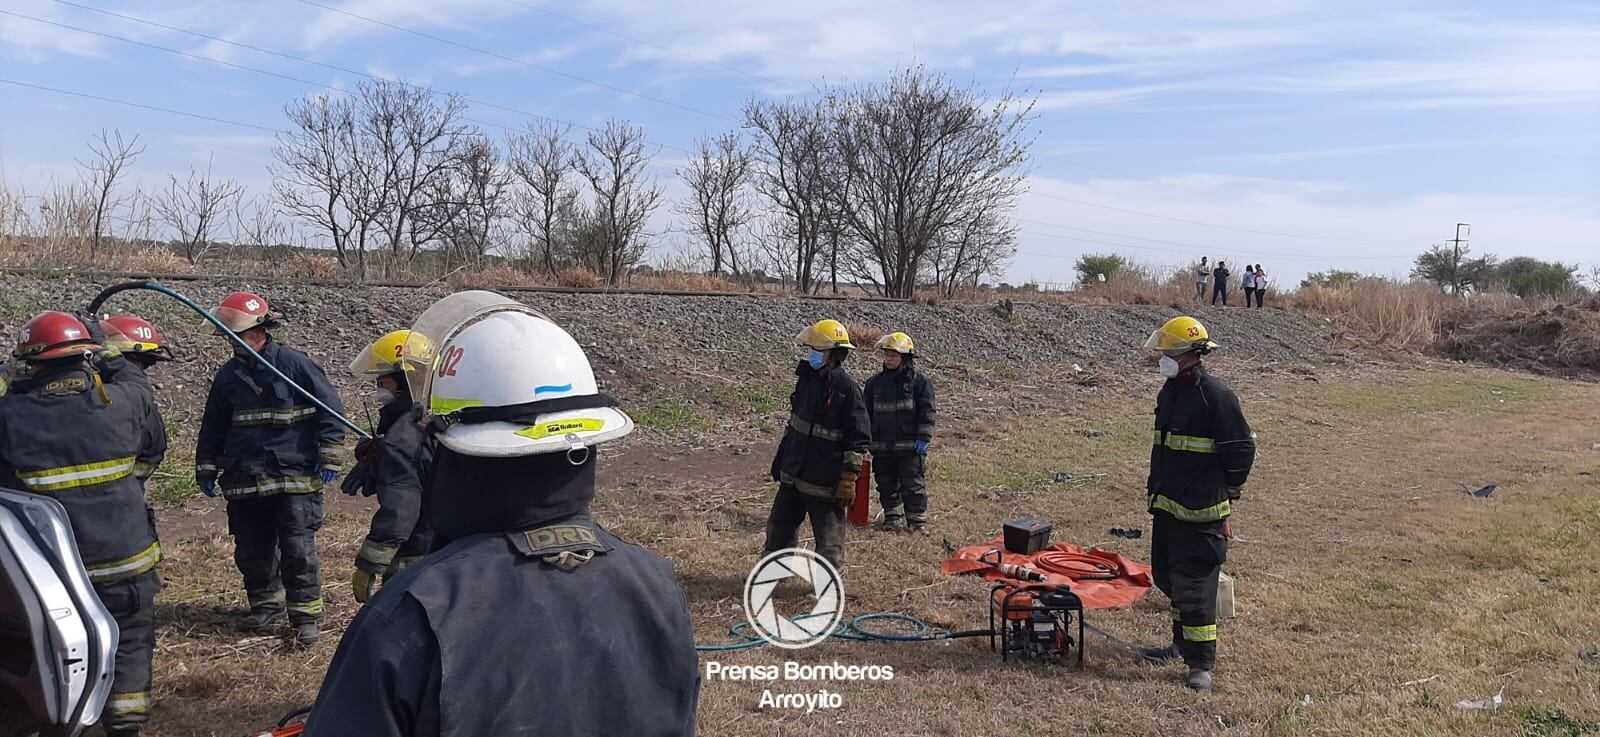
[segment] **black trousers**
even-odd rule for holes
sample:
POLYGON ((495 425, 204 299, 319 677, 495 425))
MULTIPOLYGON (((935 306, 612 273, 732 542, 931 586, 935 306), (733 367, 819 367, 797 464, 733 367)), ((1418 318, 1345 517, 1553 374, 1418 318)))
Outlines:
POLYGON ((1243 289, 1245 298, 1245 307, 1249 308, 1252 304, 1256 290, 1252 287, 1246 287, 1243 289))
POLYGON ((1223 522, 1198 524, 1182 522, 1163 512, 1155 512, 1153 516, 1151 559, 1155 586, 1170 598, 1173 640, 1187 665, 1209 670, 1214 667, 1216 655, 1216 601, 1220 568, 1226 557, 1228 546, 1223 522))
POLYGON ((1263 288, 1257 288, 1255 291, 1255 306, 1260 309, 1263 305, 1264 293, 1266 290, 1263 288))
POLYGON ((235 563, 242 575, 251 610, 288 610, 290 621, 296 624, 319 621, 323 611, 319 559, 315 538, 323 520, 323 501, 321 493, 279 495, 232 500, 227 507, 230 534, 235 538, 235 563))
POLYGON ((148 722, 151 703, 152 659, 155 645, 154 600, 161 583, 155 570, 129 578, 94 586, 96 593, 117 623, 119 635, 115 656, 111 693, 101 717, 101 723, 109 730, 140 729, 148 722))
POLYGON ((896 520, 902 517, 913 523, 925 523, 928 500, 924 478, 925 470, 925 455, 912 453, 903 455, 874 455, 872 469, 877 485, 880 504, 884 510, 885 520, 896 520))
POLYGON ((1215 306, 1220 295, 1223 307, 1227 305, 1227 286, 1219 281, 1214 287, 1212 297, 1211 304, 1215 306))
POLYGON ((767 553, 794 547, 798 544, 798 528, 808 516, 814 533, 816 552, 831 563, 837 569, 842 569, 846 524, 846 508, 834 499, 804 494, 793 486, 784 483, 779 489, 774 499, 767 525, 764 549, 767 553))

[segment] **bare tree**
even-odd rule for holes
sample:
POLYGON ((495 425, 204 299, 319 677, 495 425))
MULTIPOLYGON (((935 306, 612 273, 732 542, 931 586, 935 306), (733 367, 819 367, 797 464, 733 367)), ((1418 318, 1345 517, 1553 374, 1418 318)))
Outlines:
POLYGON ((145 150, 138 142, 138 135, 125 139, 119 129, 108 130, 102 129, 89 143, 90 158, 78 162, 85 172, 84 186, 90 194, 92 205, 90 232, 90 253, 97 253, 116 210, 130 202, 129 196, 117 194, 117 186, 127 170, 145 150))
POLYGON ((620 284, 627 270, 641 261, 647 246, 643 231, 650 215, 660 204, 662 191, 645 172, 655 154, 647 152, 643 129, 612 119, 604 130, 591 133, 587 136, 588 149, 576 159, 576 168, 589 183, 594 194, 593 217, 599 224, 602 237, 599 259, 589 265, 612 286, 620 284))
POLYGON ((465 203, 450 182, 467 165, 480 134, 463 120, 467 103, 454 93, 439 99, 429 89, 393 82, 381 81, 362 85, 358 92, 359 131, 369 155, 377 155, 378 168, 364 167, 369 177, 362 189, 377 201, 377 225, 391 253, 386 266, 396 263, 409 263, 424 246, 437 240, 449 232, 465 203))
POLYGON ((279 217, 278 211, 270 198, 251 198, 247 200, 241 197, 235 200, 233 216, 234 242, 239 245, 262 249, 282 244, 289 240, 286 226, 279 217))
POLYGON ((1016 254, 1016 226, 999 210, 1002 203, 980 202, 974 211, 957 218, 958 226, 941 232, 932 249, 933 277, 940 294, 947 298, 955 296, 962 288, 975 289, 983 276, 1000 272, 1016 254))
POLYGON ((745 197, 754 169, 754 160, 749 150, 744 147, 737 133, 730 132, 713 139, 702 139, 694 157, 680 175, 691 194, 691 198, 679 203, 678 212, 689 220, 689 230, 704 243, 711 261, 712 273, 721 273, 725 263, 736 276, 741 273, 740 249, 736 239, 738 234, 751 220, 754 212, 745 197))
POLYGON ((1021 191, 1025 165, 1032 141, 1028 137, 1033 105, 1006 92, 993 100, 976 86, 958 87, 945 78, 914 67, 898 72, 882 83, 859 86, 830 96, 834 138, 840 164, 839 175, 832 180, 835 204, 868 259, 851 263, 871 265, 860 272, 889 297, 911 297, 915 292, 930 248, 973 217, 991 209, 995 215, 1010 208, 1021 191))
POLYGON ((175 234, 185 257, 193 265, 212 247, 216 228, 229 222, 227 217, 244 190, 235 180, 213 178, 209 162, 207 168, 203 173, 192 168, 187 178, 181 181, 175 176, 169 175, 169 185, 166 191, 155 196, 151 201, 157 218, 175 234))
POLYGON ((819 104, 793 100, 777 101, 751 99, 744 108, 745 127, 754 131, 755 141, 752 151, 756 161, 755 188, 771 202, 781 216, 768 224, 763 245, 774 262, 792 276, 799 291, 810 292, 819 284, 816 260, 823 247, 823 236, 829 216, 829 176, 832 141, 824 108, 819 104))
POLYGON ((273 153, 277 163, 272 168, 274 192, 288 214, 303 220, 327 237, 341 266, 365 273, 368 235, 384 198, 366 193, 381 185, 358 144, 356 103, 350 98, 323 97, 298 99, 285 107, 292 129, 279 135, 273 153))
POLYGON ((504 212, 506 190, 509 183, 509 176, 502 163, 500 153, 489 140, 481 138, 470 144, 468 153, 450 185, 454 191, 437 199, 447 202, 457 202, 461 205, 450 230, 450 245, 462 255, 463 260, 479 266, 491 248, 504 212))
POLYGON ((575 151, 566 138, 571 126, 543 122, 529 125, 527 131, 508 135, 509 169, 516 184, 511 193, 510 210, 518 228, 530 240, 526 264, 529 270, 536 260, 547 274, 556 274, 560 254, 559 239, 563 230, 570 228, 571 222, 563 222, 563 218, 572 214, 579 196, 574 173, 575 151))
POLYGON ((388 249, 385 270, 399 263, 409 263, 424 246, 438 241, 450 231, 465 204, 454 196, 460 192, 450 184, 467 163, 479 132, 464 122, 465 102, 456 94, 440 98, 424 88, 396 82, 381 81, 361 84, 352 98, 318 98, 295 101, 287 109, 293 130, 279 136, 274 187, 288 212, 309 222, 329 236, 343 266, 353 265, 364 276, 369 244, 388 249))

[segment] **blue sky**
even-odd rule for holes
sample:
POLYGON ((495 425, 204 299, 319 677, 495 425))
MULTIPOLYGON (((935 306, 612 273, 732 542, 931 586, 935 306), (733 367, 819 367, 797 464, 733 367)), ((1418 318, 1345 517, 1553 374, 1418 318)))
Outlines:
MULTIPOLYGON (((1139 2, 754 2, 711 0, 688 4, 617 0, 564 3, 516 0, 316 0, 336 8, 459 44, 423 38, 296 0, 125 2, 106 0, 0 0, 0 78, 136 102, 273 129, 283 126, 282 105, 297 96, 353 87, 357 76, 88 10, 94 8, 370 74, 407 79, 497 105, 592 126, 616 116, 643 126, 662 148, 656 170, 670 198, 683 194, 672 170, 697 137, 738 127, 739 106, 752 96, 802 95, 819 83, 876 80, 898 65, 916 62, 996 91, 1009 86, 1040 98, 1030 190, 1016 213, 1023 235, 1009 280, 1068 281, 1077 254, 1112 250, 1151 264, 1177 264, 1203 254, 1265 265, 1283 284, 1310 270, 1338 267, 1385 274, 1406 272, 1415 253, 1452 235, 1455 222, 1470 222, 1473 250, 1600 265, 1600 4, 1572 2, 1139 2), (304 80, 289 81, 19 17, 47 20, 304 80)), ((103 126, 139 134, 147 147, 135 174, 149 185, 211 160, 215 170, 265 195, 272 133, 0 83, 0 161, 7 184, 36 190, 70 172, 88 137, 103 126)), ((473 119, 516 127, 527 117, 477 105, 473 119)), ((655 225, 666 230, 676 216, 664 207, 655 225)), ((680 246, 685 236, 668 235, 662 249, 680 246)))

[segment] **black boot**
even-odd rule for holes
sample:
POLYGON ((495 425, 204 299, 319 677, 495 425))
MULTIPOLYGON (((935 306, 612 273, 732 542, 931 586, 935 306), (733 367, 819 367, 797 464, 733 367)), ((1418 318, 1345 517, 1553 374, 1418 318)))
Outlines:
POLYGON ((306 647, 311 646, 321 639, 321 633, 318 623, 313 621, 299 623, 295 625, 294 642, 297 646, 306 647))
POLYGON ((1186 682, 1187 687, 1199 693, 1210 693, 1212 690, 1212 675, 1209 670, 1197 667, 1190 667, 1186 682))
POLYGON ((238 629, 243 632, 256 633, 266 633, 272 631, 275 627, 286 619, 286 613, 284 609, 269 607, 258 607, 252 609, 238 624, 238 629))

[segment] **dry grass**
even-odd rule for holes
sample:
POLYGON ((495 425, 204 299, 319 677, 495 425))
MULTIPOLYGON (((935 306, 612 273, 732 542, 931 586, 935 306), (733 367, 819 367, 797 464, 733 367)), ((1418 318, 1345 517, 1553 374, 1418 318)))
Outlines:
MULTIPOLYGON (((1220 368, 1234 382, 1262 439, 1261 457, 1234 522, 1237 540, 1226 569, 1238 577, 1240 618, 1224 622, 1217 694, 1201 698, 1180 688, 1177 671, 1138 665, 1102 646, 1092 647, 1087 671, 1002 663, 976 641, 895 645, 833 642, 802 652, 757 651, 703 657, 729 664, 827 663, 893 665, 896 679, 879 684, 706 682, 701 699, 701 734, 981 735, 1044 734, 1454 735, 1543 734, 1541 725, 1600 720, 1600 671, 1577 653, 1599 648, 1600 487, 1594 480, 1593 428, 1600 425, 1600 388, 1481 370, 1426 370, 1314 383, 1220 368), (809 714, 755 709, 763 688, 785 693, 842 692, 844 711, 809 714), (1487 698, 1504 684, 1506 706, 1496 713, 1459 711, 1457 700, 1487 698), (1466 496, 1457 483, 1501 485, 1489 500, 1466 496)), ((1106 546, 1144 559, 1147 542, 1110 539, 1107 528, 1145 526, 1142 508, 1149 396, 1097 392, 1075 396, 1026 416, 1006 414, 974 424, 969 439, 941 441, 930 470, 935 532, 933 538, 892 538, 852 531, 846 573, 851 612, 904 611, 950 629, 982 625, 984 588, 975 580, 940 577, 941 537, 960 544, 988 538, 1004 519, 1035 515, 1055 520, 1058 539, 1106 546), (1049 484, 1061 470, 1085 482, 1049 484)), ((243 734, 312 697, 335 643, 302 652, 232 633, 225 625, 241 599, 222 522, 214 517, 201 532, 173 541, 162 604, 155 735, 243 734)), ((771 490, 764 480, 765 453, 728 460, 698 452, 704 464, 639 466, 630 452, 607 461, 633 470, 607 484, 595 511, 604 525, 673 559, 691 602, 700 642, 726 642, 726 628, 743 617, 733 606, 758 544, 771 490)), ((366 520, 361 510, 332 513, 321 537, 331 624, 341 627, 355 611, 345 580, 366 520)), ((1165 600, 1154 592, 1131 611, 1096 612, 1090 620, 1129 641, 1155 642, 1165 636, 1165 600)))
POLYGON ((496 264, 481 269, 461 271, 449 277, 448 282, 454 287, 464 289, 491 289, 499 287, 523 287, 546 286, 550 283, 524 271, 502 264, 496 264))
POLYGON ((661 271, 648 275, 635 275, 628 280, 628 286, 635 289, 644 289, 674 291, 740 293, 751 291, 749 287, 720 275, 705 274, 675 271, 661 271))
POLYGON ((583 268, 574 266, 562 269, 556 276, 556 282, 558 286, 570 288, 598 288, 604 286, 604 281, 597 275, 583 268))
POLYGON ((1444 313, 1459 301, 1428 286, 1364 281, 1345 287, 1308 286, 1284 296, 1290 307, 1322 318, 1334 326, 1336 333, 1358 345, 1379 345, 1418 349, 1429 347, 1439 336, 1440 323, 1444 313))

